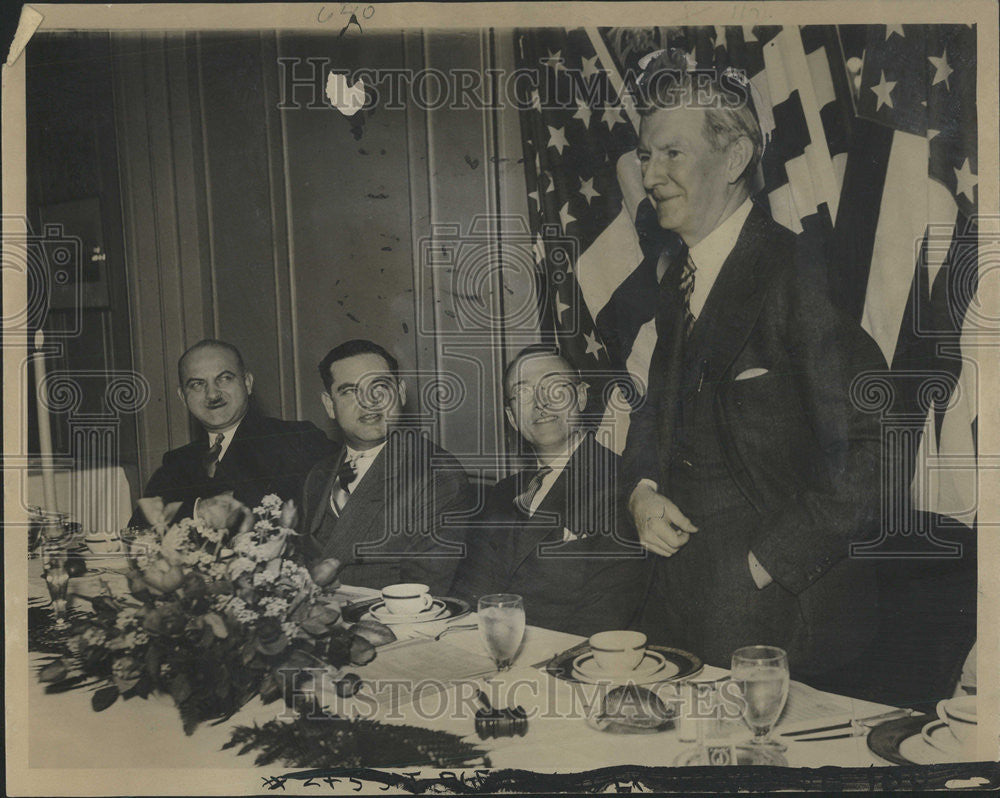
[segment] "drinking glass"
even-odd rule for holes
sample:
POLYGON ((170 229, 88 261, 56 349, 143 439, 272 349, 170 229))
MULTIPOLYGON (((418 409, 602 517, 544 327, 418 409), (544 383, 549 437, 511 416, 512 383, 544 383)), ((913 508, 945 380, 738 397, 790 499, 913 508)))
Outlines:
POLYGON ((740 688, 743 700, 742 714, 745 721, 754 734, 751 744, 771 746, 779 750, 787 748, 771 738, 771 731, 783 709, 789 692, 789 670, 786 652, 778 647, 757 645, 740 648, 732 654, 731 680, 740 688))
POLYGON ((521 644, 525 627, 525 612, 522 596, 514 594, 493 594, 480 597, 478 604, 478 625, 481 637, 488 652, 496 664, 498 671, 506 671, 511 667, 511 663, 521 644))
POLYGON ((52 603, 52 609, 56 620, 55 627, 61 628, 66 626, 67 599, 69 575, 65 567, 66 551, 60 546, 47 543, 42 552, 42 559, 44 570, 44 577, 52 603))

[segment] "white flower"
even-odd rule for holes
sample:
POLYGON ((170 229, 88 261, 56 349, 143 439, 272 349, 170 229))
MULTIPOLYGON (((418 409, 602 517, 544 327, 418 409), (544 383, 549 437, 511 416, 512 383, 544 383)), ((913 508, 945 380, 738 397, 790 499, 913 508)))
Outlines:
POLYGON ((266 597, 260 601, 260 610, 264 615, 272 617, 283 617, 288 608, 288 603, 285 599, 278 597, 266 597))
POLYGON ((268 512, 280 512, 283 503, 280 497, 275 494, 269 494, 262 498, 259 507, 255 509, 255 515, 259 510, 262 514, 268 512))

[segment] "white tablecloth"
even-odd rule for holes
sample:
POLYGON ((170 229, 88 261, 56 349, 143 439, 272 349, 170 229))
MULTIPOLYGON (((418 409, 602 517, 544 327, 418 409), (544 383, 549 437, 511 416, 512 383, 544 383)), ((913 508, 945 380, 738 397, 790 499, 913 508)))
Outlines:
MULTIPOLYGON (((591 729, 585 721, 595 689, 556 679, 537 666, 582 640, 576 636, 529 626, 512 670, 497 675, 484 653, 477 629, 456 631, 435 642, 428 636, 445 627, 442 622, 399 629, 399 641, 381 649, 369 667, 353 668, 368 684, 364 696, 334 705, 339 711, 372 716, 389 723, 407 723, 461 735, 485 749, 495 768, 517 767, 542 772, 571 772, 621 764, 670 765, 692 745, 676 729, 649 735, 613 735, 591 729), (474 734, 475 690, 478 686, 494 699, 494 705, 521 704, 529 714, 529 724, 526 736, 481 742, 474 734), (409 677, 411 690, 387 691, 374 689, 379 683, 409 677)), ((81 690, 47 696, 32 667, 25 689, 29 706, 28 751, 30 767, 67 769, 253 768, 253 753, 240 757, 232 750, 221 750, 234 726, 267 722, 284 710, 281 701, 265 706, 255 699, 224 725, 201 724, 192 736, 184 735, 174 702, 167 696, 119 701, 100 714, 90 707, 90 691, 81 690)), ((777 732, 814 725, 816 720, 836 720, 874 715, 889 708, 817 691, 794 681, 777 732)), ((790 766, 867 766, 881 764, 869 751, 864 736, 818 743, 790 743, 786 756, 790 766)), ((708 732, 735 743, 751 736, 739 721, 711 727, 708 732)), ((696 678, 701 682, 724 677, 724 671, 707 666, 696 678)), ((33 580, 31 593, 38 595, 41 580, 33 580)), ((474 623, 474 614, 454 623, 474 623)))

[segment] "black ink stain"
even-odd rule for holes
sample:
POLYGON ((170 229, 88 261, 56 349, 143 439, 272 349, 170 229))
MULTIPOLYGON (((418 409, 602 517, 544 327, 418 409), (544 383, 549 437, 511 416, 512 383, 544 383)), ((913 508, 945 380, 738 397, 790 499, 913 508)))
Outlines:
POLYGON ((356 14, 352 13, 348 22, 340 32, 337 37, 343 37, 350 27, 352 25, 357 26, 359 33, 363 33, 361 26, 357 18, 356 14))
POLYGON ((371 193, 367 193, 367 197, 373 199, 386 199, 390 196, 385 193, 371 193))
POLYGON ((480 161, 469 154, 466 154, 464 157, 465 162, 474 170, 478 168, 480 161))
POLYGON ((346 315, 347 317, 356 323, 360 323, 359 319, 349 312, 347 312, 346 315))

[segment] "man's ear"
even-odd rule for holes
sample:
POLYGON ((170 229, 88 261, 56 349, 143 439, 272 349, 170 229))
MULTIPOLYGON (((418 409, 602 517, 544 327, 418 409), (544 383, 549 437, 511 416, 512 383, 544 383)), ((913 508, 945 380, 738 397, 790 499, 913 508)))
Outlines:
POLYGON ((583 412, 586 406, 587 402, 589 386, 586 382, 581 381, 576 386, 576 406, 577 412, 583 412))
POLYGON ((397 378, 397 388, 399 399, 399 404, 401 408, 406 405, 406 381, 402 378, 397 378))
POLYGON ((516 430, 520 432, 519 428, 516 422, 515 417, 509 406, 510 405, 505 405, 504 408, 505 415, 509 424, 516 430))
POLYGON ((252 372, 247 371, 244 375, 244 384, 248 395, 252 395, 252 390, 254 382, 254 377, 252 372))
POLYGON ((182 387, 178 386, 176 390, 178 396, 185 405, 187 405, 186 398, 182 387))
POLYGON ((741 136, 729 145, 727 152, 726 175, 728 182, 733 183, 740 181, 753 155, 753 144, 747 136, 741 136))
POLYGON ((323 391, 320 395, 321 400, 324 407, 325 411, 330 419, 336 420, 336 416, 334 404, 332 398, 327 392, 323 391))

